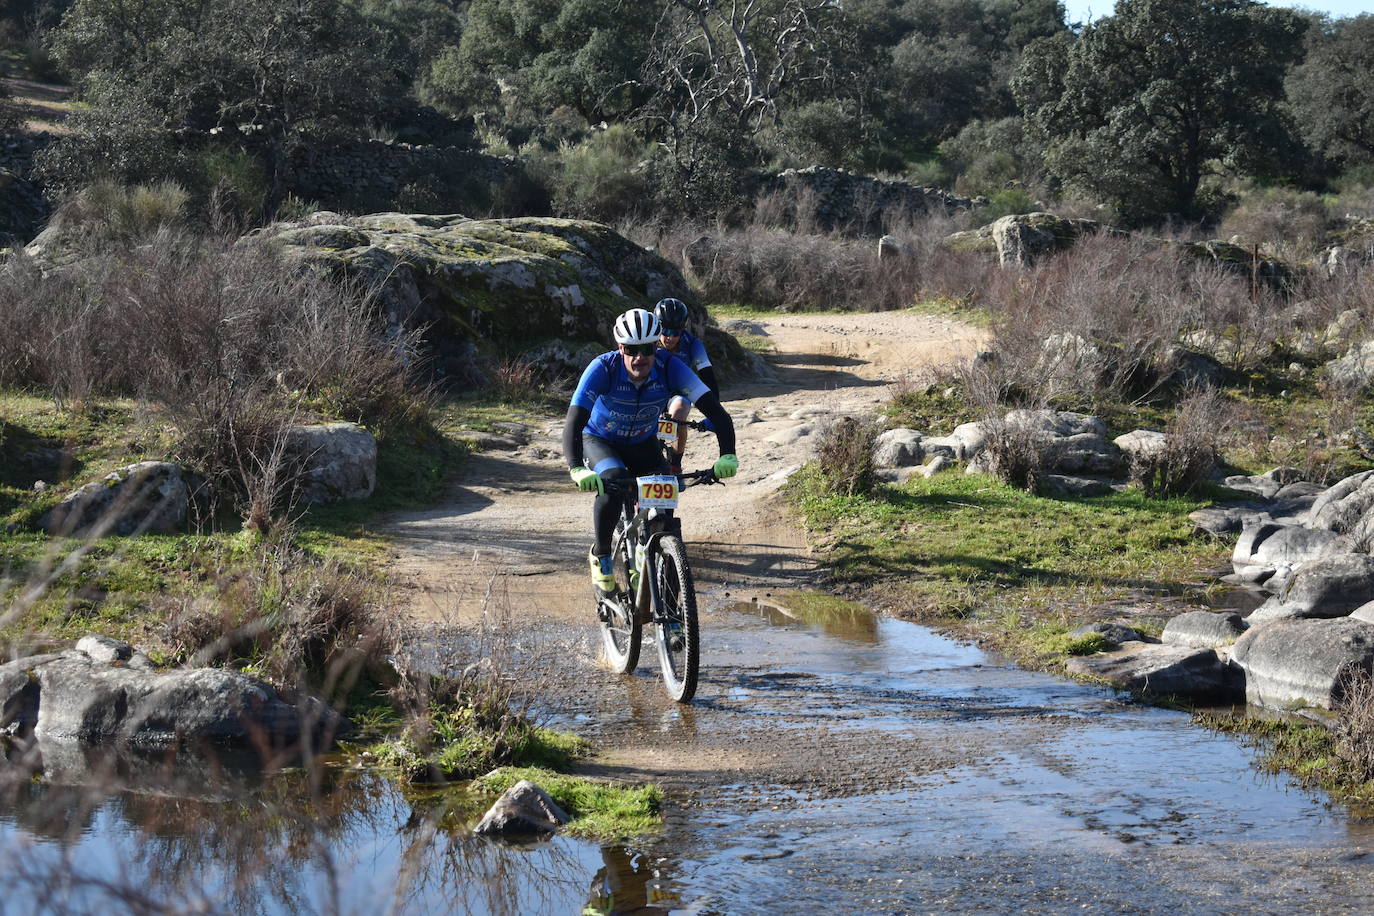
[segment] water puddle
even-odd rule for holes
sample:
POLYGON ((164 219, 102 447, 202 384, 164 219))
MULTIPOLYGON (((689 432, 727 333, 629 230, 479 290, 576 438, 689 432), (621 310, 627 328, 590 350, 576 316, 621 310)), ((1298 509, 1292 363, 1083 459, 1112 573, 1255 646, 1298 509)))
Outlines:
POLYGON ((181 779, 158 787, 144 779, 137 791, 27 782, 0 787, 0 856, 7 866, 5 913, 91 913, 126 908, 134 911, 232 913, 358 913, 405 912, 490 914, 578 913, 601 905, 610 896, 642 906, 668 898, 658 887, 659 864, 635 850, 562 837, 523 846, 503 845, 469 832, 490 799, 473 799, 460 792, 408 793, 384 778, 325 765, 311 777, 299 769, 270 775, 226 768, 238 777, 195 795, 181 779))
POLYGON ((697 704, 681 708, 664 697, 651 660, 631 679, 597 668, 590 628, 548 709, 549 721, 647 758, 629 777, 660 779, 668 790, 664 831, 628 844, 599 845, 563 837, 522 849, 488 842, 469 831, 485 802, 455 793, 412 793, 374 775, 331 767, 266 775, 221 764, 168 784, 126 765, 108 793, 80 787, 90 776, 0 783, 0 855, 9 863, 5 912, 88 912, 108 908, 112 898, 208 912, 706 913, 847 912, 1374 912, 1374 826, 1285 779, 1257 773, 1253 752, 1235 739, 1193 726, 1186 714, 1134 704, 1116 692, 1037 674, 913 624, 879 618, 839 602, 776 595, 775 600, 724 603, 703 613, 703 677, 697 704))

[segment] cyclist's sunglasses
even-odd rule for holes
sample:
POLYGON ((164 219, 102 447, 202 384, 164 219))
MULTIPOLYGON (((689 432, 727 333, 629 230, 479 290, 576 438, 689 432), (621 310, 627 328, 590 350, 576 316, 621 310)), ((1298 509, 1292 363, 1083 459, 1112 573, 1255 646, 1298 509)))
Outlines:
POLYGON ((684 330, 683 328, 665 328, 662 329, 662 335, 666 337, 673 337, 680 336, 684 330))
POLYGON ((631 356, 652 356, 657 348, 654 344, 640 344, 636 345, 626 344, 621 345, 624 354, 631 356))

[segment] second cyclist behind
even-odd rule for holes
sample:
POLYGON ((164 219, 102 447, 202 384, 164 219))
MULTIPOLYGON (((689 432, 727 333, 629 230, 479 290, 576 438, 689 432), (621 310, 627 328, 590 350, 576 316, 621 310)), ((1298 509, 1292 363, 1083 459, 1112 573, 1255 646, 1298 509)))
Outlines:
MULTIPOLYGON (((702 340, 686 330, 689 314, 687 304, 678 298, 663 298, 656 304, 655 313, 661 327, 658 346, 683 360, 719 400, 720 391, 714 370, 702 340)), ((667 411, 670 417, 678 423, 676 441, 672 449, 672 472, 680 473, 686 444, 687 430, 686 422, 693 404, 682 396, 672 398, 667 411)), ((704 426, 710 430, 714 425, 709 415, 704 426)))

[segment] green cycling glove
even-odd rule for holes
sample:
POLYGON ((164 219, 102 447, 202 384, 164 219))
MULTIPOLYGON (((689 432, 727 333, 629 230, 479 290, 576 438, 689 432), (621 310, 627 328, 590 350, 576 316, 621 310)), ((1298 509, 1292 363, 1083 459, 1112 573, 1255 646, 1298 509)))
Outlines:
POLYGON ((726 454, 719 457, 716 461, 713 467, 713 472, 717 478, 723 479, 735 476, 738 471, 739 463, 737 456, 733 454, 726 454))
POLYGON ((572 480, 582 492, 593 492, 604 493, 604 485, 602 480, 596 472, 584 466, 579 466, 570 469, 569 473, 572 480))

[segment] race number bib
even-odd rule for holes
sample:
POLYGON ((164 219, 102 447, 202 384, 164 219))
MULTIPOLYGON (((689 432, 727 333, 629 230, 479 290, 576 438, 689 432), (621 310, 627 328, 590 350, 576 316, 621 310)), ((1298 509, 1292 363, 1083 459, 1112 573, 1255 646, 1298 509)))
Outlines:
POLYGON ((676 508, 678 503, 679 487, 678 479, 673 476, 646 476, 637 478, 638 494, 638 501, 641 508, 676 508))
POLYGON ((659 440, 671 443, 675 443, 677 434, 677 424, 674 420, 666 418, 659 418, 657 425, 657 437, 659 440))

